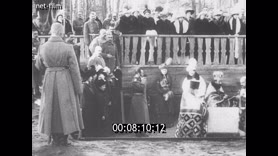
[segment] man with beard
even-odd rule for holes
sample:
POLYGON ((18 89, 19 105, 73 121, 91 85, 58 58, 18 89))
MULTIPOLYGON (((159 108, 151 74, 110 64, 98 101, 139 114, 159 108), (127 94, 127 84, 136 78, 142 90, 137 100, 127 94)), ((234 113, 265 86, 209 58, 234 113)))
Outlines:
MULTIPOLYGON (((84 39, 85 45, 89 46, 91 42, 96 36, 99 32, 101 28, 100 24, 96 21, 96 14, 95 12, 91 12, 89 18, 89 19, 84 25, 84 39), (96 35, 91 36, 89 35, 91 34, 95 34, 96 35)), ((89 55, 92 56, 92 51, 89 50, 89 55)))

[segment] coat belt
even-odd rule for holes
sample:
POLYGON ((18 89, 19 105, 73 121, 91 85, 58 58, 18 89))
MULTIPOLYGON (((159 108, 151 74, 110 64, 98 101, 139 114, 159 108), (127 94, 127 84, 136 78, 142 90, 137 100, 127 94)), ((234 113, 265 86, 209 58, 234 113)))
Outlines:
POLYGON ((47 70, 48 72, 52 72, 66 70, 70 68, 67 67, 48 67, 47 70))

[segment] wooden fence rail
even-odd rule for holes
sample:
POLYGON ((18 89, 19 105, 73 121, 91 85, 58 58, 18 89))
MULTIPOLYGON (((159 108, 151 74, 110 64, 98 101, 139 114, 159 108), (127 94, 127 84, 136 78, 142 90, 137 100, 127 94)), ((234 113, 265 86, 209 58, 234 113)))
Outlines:
MULTIPOLYGON (((152 50, 154 51, 154 65, 158 65, 164 62, 167 58, 172 57, 173 59, 173 65, 183 65, 188 63, 189 58, 194 57, 198 60, 199 66, 210 65, 246 65, 246 35, 235 36, 221 35, 158 35, 154 36, 138 35, 122 35, 119 37, 121 46, 121 57, 122 65, 134 65, 138 64, 142 65, 146 65, 148 64, 147 60, 149 56, 149 51, 152 50), (149 41, 152 37, 156 40, 154 46, 150 46, 149 41)), ((88 47, 84 43, 84 39, 82 35, 77 36, 73 36, 75 43, 79 43, 81 47, 80 61, 84 61, 88 60, 89 56, 88 47)), ((41 43, 46 42, 50 36, 39 36, 41 43)))

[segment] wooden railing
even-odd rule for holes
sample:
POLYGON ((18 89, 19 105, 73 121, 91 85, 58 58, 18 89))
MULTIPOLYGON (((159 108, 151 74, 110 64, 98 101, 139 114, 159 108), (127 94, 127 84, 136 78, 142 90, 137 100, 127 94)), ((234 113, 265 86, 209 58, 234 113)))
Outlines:
MULTIPOLYGON (((183 65, 188 63, 189 58, 194 57, 198 60, 199 66, 214 65, 246 65, 246 36, 242 35, 235 37, 236 36, 220 35, 159 35, 155 36, 137 35, 121 35, 120 38, 121 52, 122 56, 121 61, 123 66, 136 65, 134 64, 147 65, 147 59, 150 49, 153 48, 154 54, 154 65, 158 65, 162 63, 169 57, 173 58, 172 65, 183 65), (156 43, 156 47, 148 46, 147 48, 146 40, 149 36, 149 38, 155 37, 156 43), (238 57, 236 60, 235 57, 236 53, 238 53, 238 57)), ((88 60, 89 56, 88 47, 84 43, 84 39, 82 35, 77 36, 73 36, 75 43, 79 43, 81 47, 80 61, 84 61, 88 60)), ((46 42, 50 36, 39 36, 41 43, 46 42)))
POLYGON ((137 35, 122 35, 120 39, 123 52, 122 59, 123 65, 133 65, 135 64, 146 65, 147 61, 148 53, 152 47, 154 52, 154 64, 158 65, 162 63, 169 57, 173 58, 172 65, 179 65, 188 64, 189 58, 194 57, 198 60, 198 64, 202 66, 203 65, 246 65, 246 36, 242 35, 235 37, 236 36, 220 35, 159 35, 155 36, 137 35), (150 46, 146 48, 146 41, 147 37, 151 38, 152 37, 156 37, 156 47, 150 46), (238 53, 237 59, 235 59, 235 54, 238 53))

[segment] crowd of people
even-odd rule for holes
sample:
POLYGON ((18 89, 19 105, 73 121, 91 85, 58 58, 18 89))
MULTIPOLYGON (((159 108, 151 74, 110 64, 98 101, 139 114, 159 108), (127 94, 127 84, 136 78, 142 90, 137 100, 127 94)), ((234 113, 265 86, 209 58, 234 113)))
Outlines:
MULTIPOLYGON (((192 15, 195 11, 191 9, 177 15, 173 19, 171 13, 163 12, 163 8, 158 7, 153 15, 151 11, 147 8, 143 11, 143 15, 137 10, 127 10, 118 15, 114 14, 109 14, 103 23, 98 19, 95 12, 91 12, 89 17, 85 22, 82 17, 82 14, 78 14, 78 18, 73 21, 73 26, 61 14, 57 16, 56 21, 52 24, 50 32, 51 36, 47 42, 41 45, 38 38, 40 31, 34 23, 32 27, 32 51, 33 55, 32 66, 32 95, 37 98, 41 98, 41 102, 39 118, 39 132, 48 135, 54 144, 61 145, 67 145, 68 134, 75 138, 77 132, 82 132, 82 137, 101 136, 108 136, 112 135, 111 127, 112 123, 122 123, 121 110, 121 99, 122 73, 120 68, 121 60, 121 56, 117 34, 203 34, 244 34, 245 19, 236 12, 232 13, 230 17, 223 16, 223 12, 216 12, 212 15, 204 11, 199 14, 197 19, 193 19, 192 15), (80 45, 73 42, 72 34, 84 36, 84 40, 90 52, 90 57, 85 69, 81 71, 79 56, 80 58, 80 45)), ((188 74, 183 83, 182 87, 183 91, 180 106, 180 113, 175 137, 186 137, 203 136, 205 119, 207 115, 205 110, 208 106, 223 107, 238 106, 246 96, 244 84, 239 96, 229 100, 228 105, 222 104, 227 102, 228 97, 221 86, 221 79, 224 73, 218 72, 214 73, 215 81, 211 82, 207 88, 204 80, 196 71, 197 62, 193 57, 189 62, 187 69, 188 74), (192 127, 189 122, 197 118, 203 119, 195 122, 195 126, 192 127), (196 125, 200 131, 195 131, 196 125), (186 118, 189 115, 195 118, 186 118), (189 129, 185 134, 184 129, 189 129), (230 104, 232 100, 233 105, 230 104)), ((130 85, 132 92, 131 108, 129 114, 130 122, 135 123, 166 123, 168 127, 172 127, 175 120, 173 104, 174 94, 171 87, 172 83, 171 76, 167 73, 167 68, 171 63, 172 59, 170 58, 158 67, 161 74, 155 83, 156 93, 151 97, 151 101, 154 108, 155 120, 150 122, 150 116, 149 107, 147 103, 147 94, 146 89, 147 79, 142 68, 137 69, 130 85)), ((148 39, 150 46, 154 46, 154 40, 148 39)), ((138 133, 137 136, 146 136, 146 133, 138 133)), ((243 83, 246 83, 246 77, 243 83)), ((153 61, 151 57, 149 61, 153 61)), ((246 122, 243 118, 242 122, 246 122)))

